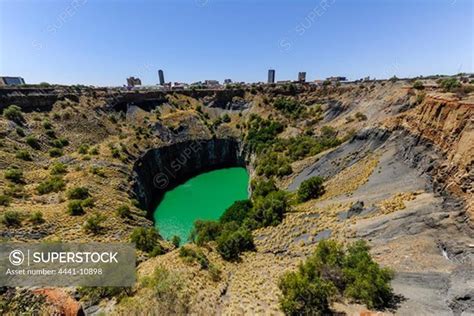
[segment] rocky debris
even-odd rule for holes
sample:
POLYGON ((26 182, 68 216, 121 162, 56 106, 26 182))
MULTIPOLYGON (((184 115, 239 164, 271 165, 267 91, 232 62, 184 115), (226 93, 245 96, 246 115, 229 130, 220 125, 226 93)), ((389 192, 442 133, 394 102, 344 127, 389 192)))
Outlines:
POLYGON ((33 290, 33 293, 43 295, 50 304, 54 307, 56 314, 67 316, 84 315, 81 304, 77 301, 68 293, 64 290, 59 288, 45 288, 43 289, 39 289, 33 290))
POLYGON ((360 214, 364 211, 364 202, 362 201, 358 201, 352 205, 348 211, 347 216, 347 218, 352 218, 350 217, 356 216, 360 214))

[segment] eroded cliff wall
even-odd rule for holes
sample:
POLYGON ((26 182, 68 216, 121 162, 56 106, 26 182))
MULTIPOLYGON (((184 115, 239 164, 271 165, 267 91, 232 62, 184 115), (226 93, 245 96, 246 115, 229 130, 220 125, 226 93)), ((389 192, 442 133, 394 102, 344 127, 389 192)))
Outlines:
POLYGON ((140 203, 142 208, 152 211, 164 193, 168 190, 194 176, 204 171, 227 167, 240 166, 245 166, 245 160, 240 143, 234 139, 229 138, 225 139, 211 139, 191 140, 149 150, 136 161, 133 168, 133 192, 140 203))

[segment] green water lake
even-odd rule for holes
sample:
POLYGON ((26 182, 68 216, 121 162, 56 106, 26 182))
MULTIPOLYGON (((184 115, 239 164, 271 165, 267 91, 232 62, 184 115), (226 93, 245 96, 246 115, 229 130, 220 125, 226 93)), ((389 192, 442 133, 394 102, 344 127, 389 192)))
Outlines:
POLYGON ((248 193, 249 176, 245 168, 239 167, 227 168, 203 173, 190 179, 184 183, 165 193, 163 198, 155 210, 154 215, 155 225, 159 230, 160 234, 166 239, 170 239, 174 234, 181 238, 182 243, 187 241, 194 222, 196 219, 210 220, 214 220, 219 218, 226 208, 233 204, 234 201, 248 199, 248 193))

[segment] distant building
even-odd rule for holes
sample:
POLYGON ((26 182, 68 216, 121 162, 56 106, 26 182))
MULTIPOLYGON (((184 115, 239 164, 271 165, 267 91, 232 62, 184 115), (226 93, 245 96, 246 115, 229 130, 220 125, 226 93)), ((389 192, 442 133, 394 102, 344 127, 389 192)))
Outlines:
POLYGON ((217 80, 205 80, 204 83, 207 87, 218 87, 219 85, 219 81, 217 80))
POLYGON ((266 81, 270 84, 276 83, 275 82, 275 70, 273 69, 269 69, 268 72, 268 81, 266 81))
POLYGON ((231 84, 232 82, 232 80, 230 79, 225 79, 224 82, 224 84, 231 84))
POLYGON ((26 83, 22 77, 13 77, 4 76, 0 77, 0 86, 9 86, 22 85, 26 83))
POLYGON ((293 82, 290 80, 281 80, 276 82, 278 83, 276 84, 290 84, 293 82))
POLYGON ((306 72, 299 72, 298 75, 298 82, 303 83, 305 83, 306 79, 306 72))
POLYGON ((165 83, 164 74, 163 70, 160 69, 158 72, 159 78, 159 84, 163 86, 165 83))
POLYGON ((128 78, 127 79, 127 86, 130 87, 134 87, 138 85, 141 85, 141 80, 138 78, 136 78, 132 76, 128 78))
POLYGON ((342 76, 332 76, 334 77, 329 77, 325 79, 332 82, 348 81, 347 80, 347 78, 342 76))

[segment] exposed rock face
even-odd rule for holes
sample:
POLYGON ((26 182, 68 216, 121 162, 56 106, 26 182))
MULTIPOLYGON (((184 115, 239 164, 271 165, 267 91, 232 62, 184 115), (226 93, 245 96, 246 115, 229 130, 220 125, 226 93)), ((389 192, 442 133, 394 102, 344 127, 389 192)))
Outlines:
POLYGON ((462 198, 466 201, 469 214, 472 222, 474 215, 474 202, 472 198, 474 191, 473 185, 474 179, 474 153, 472 149, 474 142, 474 107, 470 104, 436 98, 428 97, 423 104, 408 112, 401 117, 402 121, 397 123, 414 137, 406 146, 411 148, 407 153, 414 160, 424 160, 430 167, 424 170, 432 174, 434 187, 439 191, 446 191, 462 198), (426 149, 430 149, 434 146, 439 154, 433 155, 427 155, 426 149))
POLYGON ((193 140, 177 143, 167 146, 149 150, 135 162, 133 169, 133 190, 142 207, 152 212, 156 204, 165 192, 171 188, 204 171, 225 167, 240 166, 245 166, 245 161, 241 145, 236 139, 209 139, 193 140))

